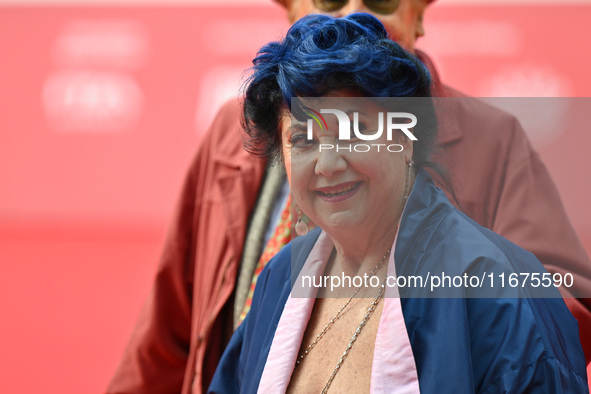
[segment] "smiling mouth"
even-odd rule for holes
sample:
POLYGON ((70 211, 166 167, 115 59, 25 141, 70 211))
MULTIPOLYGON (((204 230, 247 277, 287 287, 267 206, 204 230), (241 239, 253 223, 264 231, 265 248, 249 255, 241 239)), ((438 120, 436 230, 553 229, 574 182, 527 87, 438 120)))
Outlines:
POLYGON ((362 182, 356 182, 358 183, 353 183, 346 186, 341 187, 337 188, 330 188, 330 192, 324 191, 317 191, 318 194, 324 197, 328 197, 329 198, 343 196, 358 188, 361 183, 362 182))

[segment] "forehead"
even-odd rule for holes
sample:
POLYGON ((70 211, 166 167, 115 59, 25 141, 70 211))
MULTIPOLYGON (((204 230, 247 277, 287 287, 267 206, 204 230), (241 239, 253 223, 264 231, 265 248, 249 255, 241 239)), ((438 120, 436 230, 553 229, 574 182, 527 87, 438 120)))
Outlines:
POLYGON ((343 89, 331 90, 321 97, 300 97, 292 98, 292 106, 295 105, 311 108, 316 110, 330 108, 338 109, 345 112, 366 109, 379 108, 376 103, 376 100, 380 100, 382 98, 377 98, 367 97, 354 90, 345 88, 343 89))
POLYGON ((350 119, 358 115, 365 121, 372 119, 378 119, 380 113, 386 111, 382 104, 383 98, 377 98, 363 97, 351 91, 345 90, 333 91, 322 97, 298 97, 292 99, 292 111, 283 113, 284 129, 288 125, 300 127, 311 120, 316 124, 326 126, 336 122, 340 115, 345 116, 350 119))

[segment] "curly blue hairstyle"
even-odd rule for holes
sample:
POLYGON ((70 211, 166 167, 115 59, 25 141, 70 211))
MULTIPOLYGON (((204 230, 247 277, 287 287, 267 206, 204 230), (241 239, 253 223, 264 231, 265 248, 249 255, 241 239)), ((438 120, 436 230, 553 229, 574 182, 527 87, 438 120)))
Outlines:
MULTIPOLYGON (((280 122, 282 111, 286 108, 298 117, 298 108, 291 108, 291 97, 320 97, 333 90, 348 89, 367 97, 431 97, 431 81, 429 71, 418 59, 389 38, 386 30, 379 20, 369 14, 358 13, 335 19, 324 15, 310 15, 301 19, 291 27, 283 41, 270 43, 261 48, 253 62, 253 73, 246 85, 243 109, 243 125, 246 132, 244 144, 247 151, 261 157, 281 157, 280 122)), ((423 122, 415 128, 414 133, 418 140, 414 145, 413 159, 417 167, 425 166, 438 167, 430 158, 436 135, 436 126, 432 102, 429 98, 421 110, 429 113, 427 117, 432 122, 423 122)))

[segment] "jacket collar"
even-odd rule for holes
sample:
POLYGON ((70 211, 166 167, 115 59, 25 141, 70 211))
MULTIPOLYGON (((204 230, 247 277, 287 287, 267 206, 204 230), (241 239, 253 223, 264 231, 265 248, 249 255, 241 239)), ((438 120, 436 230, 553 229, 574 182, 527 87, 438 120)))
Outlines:
POLYGON ((244 212, 251 212, 256 201, 265 169, 266 161, 252 156, 242 148, 241 127, 233 125, 226 130, 226 134, 217 146, 215 151, 211 152, 213 156, 214 168, 213 176, 218 189, 215 194, 224 208, 226 228, 226 233, 236 256, 240 256, 242 252, 242 246, 246 230, 248 217, 244 212))
MULTIPOLYGON (((418 172, 402 216, 397 237, 395 253, 396 273, 402 273, 407 268, 416 268, 404 266, 411 260, 413 265, 419 260, 409 258, 415 244, 421 241, 421 237, 427 237, 434 233, 435 229, 442 219, 454 209, 442 190, 435 186, 430 176, 426 171, 421 169, 418 172)), ((292 269, 294 273, 300 272, 309 253, 321 232, 320 228, 316 227, 305 236, 298 237, 290 243, 292 256, 292 269)), ((292 281, 298 275, 292 275, 292 281)))
MULTIPOLYGON (((418 171, 410 196, 407 201, 400 223, 395 252, 395 257, 397 272, 405 272, 405 265, 410 256, 411 251, 415 243, 425 237, 434 233, 436 225, 454 209, 442 190, 436 187, 428 173, 422 169, 418 171)), ((421 260, 409 259, 416 262, 421 260)))

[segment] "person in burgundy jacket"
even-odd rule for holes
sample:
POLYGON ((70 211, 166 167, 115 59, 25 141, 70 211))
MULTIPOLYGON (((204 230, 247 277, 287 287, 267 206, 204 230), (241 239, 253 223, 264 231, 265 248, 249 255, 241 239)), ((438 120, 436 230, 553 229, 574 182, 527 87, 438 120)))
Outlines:
MULTIPOLYGON (((234 296, 249 223, 267 172, 267 163, 248 154, 242 147, 241 104, 236 98, 222 107, 201 143, 189 169, 151 293, 143 308, 119 367, 107 390, 108 393, 201 393, 208 387, 220 358, 233 330, 234 296)), ((439 142, 443 153, 441 159, 454 179, 458 198, 464 212, 474 220, 536 255, 549 272, 573 273, 575 285, 568 290, 562 289, 567 305, 578 321, 581 340, 588 363, 591 358, 591 302, 584 297, 591 287, 591 264, 567 217, 556 188, 543 164, 514 117, 463 95, 442 83, 432 62, 423 52, 414 51, 432 73, 434 96, 458 98, 446 101, 449 107, 439 129, 439 142)), ((372 13, 382 21, 393 38, 412 51, 417 38, 423 35, 422 15, 430 0, 371 1, 277 0, 286 7, 291 23, 310 13, 330 13, 337 16, 357 11, 372 13)))

